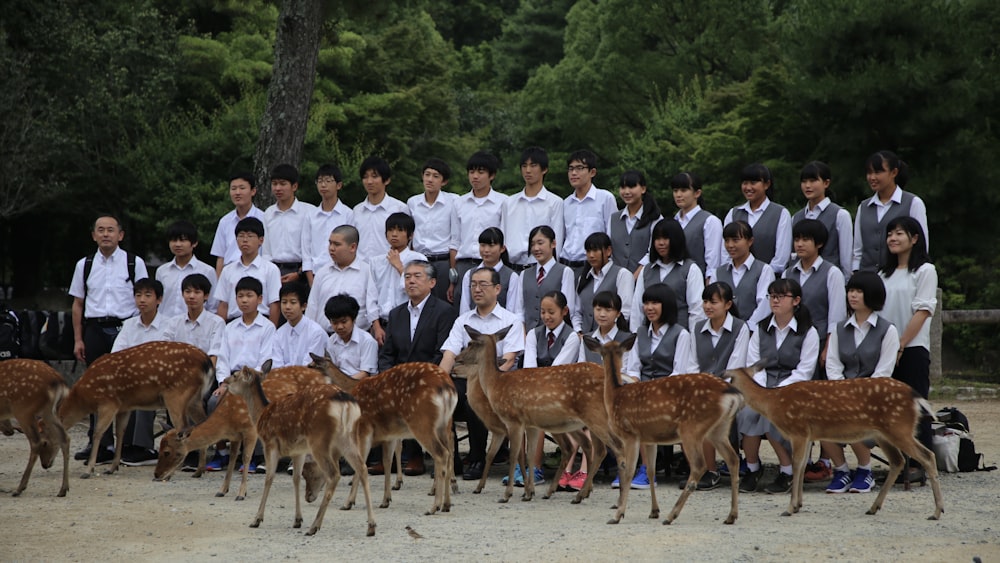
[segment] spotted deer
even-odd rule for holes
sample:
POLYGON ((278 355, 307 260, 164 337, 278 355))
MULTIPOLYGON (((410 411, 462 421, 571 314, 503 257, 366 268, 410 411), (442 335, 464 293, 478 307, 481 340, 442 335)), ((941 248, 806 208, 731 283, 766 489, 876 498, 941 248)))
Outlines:
POLYGON ((17 489, 11 495, 18 497, 25 489, 36 461, 40 459, 42 467, 46 469, 52 466, 57 451, 61 449, 63 458, 63 472, 62 483, 57 496, 64 497, 68 490, 69 436, 55 414, 55 406, 66 394, 68 390, 61 375, 45 362, 28 359, 11 359, 0 362, 0 421, 4 422, 4 433, 14 431, 8 420, 11 416, 16 419, 30 446, 29 460, 17 489))
MULTIPOLYGON (((377 375, 360 380, 354 380, 338 370, 329 357, 312 355, 313 362, 309 366, 321 371, 337 385, 354 395, 361 406, 362 418, 360 422, 364 457, 373 444, 382 443, 383 460, 389 460, 400 439, 413 437, 431 454, 434 464, 434 502, 427 514, 450 511, 451 503, 450 490, 453 479, 453 448, 452 417, 458 398, 454 384, 448 374, 436 364, 420 362, 399 364, 377 375)), ((387 469, 384 476, 385 487, 381 508, 387 508, 391 501, 390 473, 387 469)), ((344 508, 348 509, 354 504, 357 486, 355 480, 344 508)))
POLYGON ((121 446, 129 414, 135 410, 156 410, 165 406, 175 426, 186 426, 189 422, 198 423, 206 419, 201 399, 208 390, 215 372, 212 362, 204 352, 191 345, 177 342, 155 341, 103 356, 90 365, 59 407, 59 415, 65 428, 69 428, 89 414, 96 413, 97 419, 92 438, 91 454, 88 463, 89 471, 80 477, 87 478, 93 475, 101 436, 114 421, 116 450, 110 468, 104 473, 111 474, 118 470, 121 456, 121 446))
POLYGON ((850 443, 874 439, 885 453, 890 463, 890 471, 874 502, 866 514, 873 515, 882 507, 885 497, 904 467, 904 453, 919 462, 925 470, 932 487, 935 509, 929 519, 936 520, 944 513, 935 455, 914 438, 915 427, 923 414, 934 415, 930 404, 907 384, 888 378, 862 378, 832 381, 807 381, 776 388, 763 388, 753 378, 754 372, 763 368, 759 365, 726 372, 736 387, 743 393, 749 406, 768 419, 791 442, 793 458, 793 478, 790 503, 784 515, 797 513, 802 506, 804 473, 811 441, 823 440, 840 443, 850 443))
MULTIPOLYGON (((533 451, 542 432, 557 434, 569 433, 588 428, 591 432, 591 445, 587 463, 596 468, 604 458, 607 444, 617 455, 620 451, 620 441, 610 433, 602 394, 603 368, 592 363, 523 369, 501 374, 497 366, 496 342, 503 339, 511 327, 505 328, 494 334, 484 334, 466 325, 465 328, 470 337, 469 345, 456 357, 456 366, 478 379, 492 409, 505 426, 512 454, 521 458, 522 467, 527 467, 522 448, 525 433, 528 433, 529 451, 533 451)), ((578 504, 591 493, 595 471, 591 472, 571 503, 578 504)), ((499 502, 508 502, 513 493, 514 467, 512 462, 508 471, 508 484, 499 502)), ((534 494, 534 481, 530 478, 525 480, 525 490, 521 500, 530 501, 534 494)), ((558 470, 560 475, 571 456, 564 456, 558 470)), ((553 483, 548 494, 555 488, 553 483)))
MULTIPOLYGON (((263 443, 267 467, 276 467, 280 456, 290 456, 293 463, 293 485, 295 497, 295 515, 293 527, 300 528, 302 523, 300 486, 306 454, 312 455, 314 468, 323 474, 328 484, 314 521, 306 535, 313 535, 320 529, 324 516, 340 478, 339 460, 342 455, 357 473, 355 481, 360 481, 365 496, 368 519, 367 536, 374 536, 376 526, 372 509, 370 489, 361 448, 361 409, 355 398, 333 385, 314 385, 269 401, 265 394, 261 379, 266 376, 270 368, 270 361, 266 361, 260 372, 245 367, 229 377, 229 392, 242 397, 257 428, 258 435, 263 443)), ((276 471, 268 471, 258 511, 250 526, 257 529, 264 518, 264 511, 269 493, 276 471)))
MULTIPOLYGON (((743 398, 733 386, 711 374, 691 374, 672 376, 631 384, 623 384, 621 378, 622 356, 635 342, 634 334, 622 343, 612 341, 603 345, 593 337, 585 336, 584 341, 589 350, 601 353, 605 372, 603 394, 612 432, 624 443, 624 456, 618 458, 620 488, 616 515, 607 523, 616 525, 625 514, 630 487, 641 447, 646 456, 652 506, 649 518, 659 518, 659 511, 654 481, 656 445, 681 443, 690 468, 690 473, 683 491, 663 524, 670 524, 678 517, 689 495, 693 492, 706 469, 702 447, 706 440, 713 444, 730 467, 738 467, 739 460, 729 441, 729 431, 733 420, 743 405, 743 398)), ((738 516, 738 472, 733 471, 731 487, 731 509, 724 523, 733 524, 738 516)))

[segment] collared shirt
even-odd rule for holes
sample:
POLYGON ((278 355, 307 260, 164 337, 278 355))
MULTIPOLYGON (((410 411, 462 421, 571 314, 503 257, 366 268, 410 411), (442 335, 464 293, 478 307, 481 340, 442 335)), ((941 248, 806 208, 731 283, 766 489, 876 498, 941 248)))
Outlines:
POLYGON ((371 376, 378 372, 377 362, 378 350, 378 344, 372 336, 355 325, 350 340, 346 343, 338 334, 332 334, 327 341, 326 348, 334 364, 345 374, 352 377, 362 371, 366 372, 371 376))
MULTIPOLYGON (((552 362, 551 366, 560 366, 578 362, 582 347, 582 339, 576 334, 570 334, 565 341, 561 349, 552 362)), ((523 368, 538 368, 538 359, 537 340, 533 329, 528 334, 525 339, 524 361, 523 368)), ((555 330, 551 331, 542 324, 534 330, 543 329, 546 333, 552 332, 556 339, 565 331, 573 331, 572 327, 563 321, 555 330)))
MULTIPOLYGON (((135 306, 133 285, 129 277, 127 252, 119 247, 108 258, 98 251, 94 256, 91 270, 85 286, 83 275, 85 259, 80 259, 76 264, 69 291, 72 297, 84 299, 84 318, 116 317, 120 319, 125 319, 135 316, 138 312, 135 306)), ((147 278, 148 274, 143 260, 136 255, 135 260, 135 280, 147 278)))
MULTIPOLYGON (((735 341, 733 351, 727 363, 726 369, 739 369, 748 366, 746 359, 750 336, 749 324, 744 323, 739 332, 735 337, 735 341)), ((720 330, 716 331, 712 328, 710 320, 706 320, 701 330, 702 333, 707 333, 710 335, 713 348, 717 346, 721 337, 723 332, 728 332, 732 333, 734 321, 732 314, 727 313, 726 317, 720 330)), ((691 353, 696 363, 698 358, 696 346, 696 339, 691 337, 691 353)))
POLYGON ((259 370, 265 361, 273 358, 272 348, 274 335, 276 330, 272 322, 259 313, 249 325, 245 323, 241 317, 230 322, 226 326, 223 333, 222 344, 216 366, 216 377, 219 382, 224 381, 233 371, 238 370, 246 366, 259 370))
POLYGON ((279 292, 281 284, 279 268, 259 254, 249 265, 244 265, 241 259, 225 266, 211 297, 219 303, 228 302, 228 321, 242 315, 237 305, 235 288, 240 279, 244 277, 252 277, 261 281, 263 288, 262 301, 257 310, 263 315, 269 314, 269 304, 279 301, 279 292))
MULTIPOLYGON (((930 263, 925 263, 914 272, 910 272, 908 268, 896 269, 889 278, 878 272, 886 288, 886 301, 880 315, 892 323, 901 335, 904 331, 916 311, 927 311, 933 316, 937 303, 936 291, 938 284, 938 277, 935 266, 930 263)), ((906 347, 923 347, 930 350, 930 330, 931 318, 928 316, 918 332, 906 347)))
POLYGON ((314 321, 303 316, 295 326, 287 322, 276 330, 273 341, 273 361, 272 368, 278 368, 288 366, 307 366, 311 361, 310 353, 322 356, 328 339, 326 332, 314 321))
POLYGON ((125 320, 111 349, 112 353, 131 348, 146 343, 156 341, 165 340, 164 333, 166 322, 166 318, 160 314, 158 312, 148 326, 141 322, 141 316, 136 316, 125 320))
POLYGON ((584 244, 586 238, 595 232, 608 232, 609 219, 617 212, 617 205, 614 195, 591 184, 587 192, 582 199, 576 197, 575 192, 566 197, 563 201, 564 226, 566 235, 565 241, 560 252, 560 256, 569 261, 581 261, 586 259, 584 244))
MULTIPOLYGON (((879 357, 874 371, 870 377, 891 377, 894 370, 899 348, 899 336, 895 326, 890 324, 881 344, 879 357)), ((839 336, 837 330, 831 330, 826 361, 826 371, 828 380, 837 380, 844 379, 844 365, 839 356, 839 336)), ((854 327, 853 335, 855 347, 859 346, 872 328, 874 328, 879 317, 878 313, 873 311, 864 322, 859 324, 854 313, 847 319, 846 325, 854 327)))
MULTIPOLYGON (((693 352, 690 333, 686 330, 682 330, 678 336, 673 359, 673 371, 670 375, 696 373, 700 371, 697 363, 697 359, 693 352)), ((639 353, 637 338, 636 344, 626 353, 624 374, 636 379, 640 378, 642 365, 639 353)), ((655 351, 661 342, 670 325, 662 325, 659 330, 653 330, 652 325, 645 325, 641 330, 647 330, 651 340, 651 350, 655 351)))
MULTIPOLYGON (((402 272, 397 271, 389 261, 387 255, 383 255, 372 257, 368 261, 371 268, 371 274, 377 285, 378 318, 387 319, 392 309, 408 300, 405 290, 405 281, 402 272)), ((415 260, 427 260, 424 255, 407 248, 400 252, 400 260, 403 265, 415 260)))
MULTIPOLYGON (((847 315, 845 281, 843 273, 837 267, 830 267, 825 282, 828 299, 827 312, 827 334, 835 332, 838 324, 844 321, 847 315)), ((796 261, 791 270, 799 271, 800 285, 804 286, 806 282, 812 274, 816 273, 825 260, 819 255, 808 270, 802 268, 801 260, 796 261)))
MULTIPOLYGON (((568 309, 572 312, 578 309, 578 296, 576 292, 574 269, 567 267, 562 269, 560 290, 566 298, 568 309)), ((544 267, 544 275, 543 279, 548 277, 552 270, 558 263, 556 259, 552 257, 544 264, 540 264, 540 267, 544 267)), ((574 330, 580 331, 582 321, 580 317, 574 319, 571 313, 570 317, 574 330)), ((536 279, 528 280, 522 280, 522 283, 537 283, 536 279)), ((522 303, 522 309, 524 304, 522 303)))
MULTIPOLYGON (((500 289, 506 293, 506 309, 522 318, 524 306, 523 302, 522 279, 521 274, 517 272, 512 272, 508 282, 508 287, 500 289)), ((464 312, 474 308, 475 306, 471 299, 471 291, 462 291, 460 298, 460 306, 459 310, 464 312)), ((487 267, 484 262, 480 262, 477 266, 466 271, 461 282, 463 288, 470 288, 471 274, 477 269, 483 267, 487 267)), ((499 272, 504 266, 503 262, 499 262, 493 266, 493 269, 499 272)))
MULTIPOLYGON (((182 267, 178 266, 175 259, 157 268, 155 278, 163 284, 163 297, 158 312, 168 318, 187 313, 187 307, 183 297, 182 282, 188 275, 201 274, 205 276, 214 287, 217 283, 216 272, 214 268, 192 256, 188 264, 182 267)), ((214 311, 217 305, 211 298, 205 306, 214 311)))
POLYGON ((254 217, 264 222, 264 213, 253 204, 245 217, 239 217, 235 209, 220 218, 213 240, 210 252, 212 256, 221 257, 226 265, 239 260, 241 256, 237 243, 235 230, 239 220, 249 217, 254 217))
POLYGON ((309 218, 316 208, 312 205, 294 198, 291 206, 286 210, 281 210, 276 202, 267 208, 264 215, 265 234, 262 252, 270 261, 277 263, 308 262, 310 243, 310 231, 308 225, 309 218))
POLYGON ((310 297, 310 304, 307 308, 305 315, 317 323, 329 334, 333 334, 333 329, 324 312, 325 305, 329 298, 339 294, 348 294, 358 301, 360 309, 356 322, 360 330, 368 330, 374 320, 378 319, 379 311, 377 299, 378 290, 372 275, 371 269, 366 261, 358 257, 348 266, 341 268, 332 262, 316 270, 310 297))
POLYGON ((680 210, 673 216, 684 229, 698 213, 703 212, 707 214, 703 227, 704 258, 706 265, 706 272, 713 272, 722 263, 723 251, 722 223, 716 216, 702 209, 698 204, 690 212, 683 214, 680 210))
POLYGON ((457 259, 480 259, 478 236, 486 229, 490 227, 500 227, 502 207, 508 196, 491 189, 483 198, 476 197, 470 192, 459 197, 453 208, 450 249, 457 250, 457 259))
MULTIPOLYGON (((641 206, 635 215, 630 215, 627 204, 619 213, 620 218, 625 220, 626 232, 630 234, 638 222, 642 217, 644 210, 644 206, 641 206)), ((608 227, 608 231, 610 234, 610 224, 608 227)))
MULTIPOLYGON (((685 281, 685 297, 688 307, 688 317, 686 326, 694 327, 696 322, 705 318, 702 306, 702 294, 704 290, 704 277, 696 263, 692 263, 685 281)), ((676 265, 675 261, 665 264, 659 260, 652 264, 643 266, 643 270, 635 280, 631 309, 634 313, 629 320, 630 331, 636 332, 645 319, 643 312, 643 296, 645 292, 645 268, 656 268, 660 273, 657 282, 662 282, 676 265)))
MULTIPOLYGON (((852 270, 857 270, 860 266, 863 245, 860 218, 862 206, 866 205, 875 207, 877 220, 881 221, 893 203, 898 205, 902 202, 903 190, 897 185, 888 202, 882 203, 879 197, 875 195, 864 201, 859 206, 853 230, 853 247, 852 270)), ((914 194, 908 215, 917 221, 923 229, 925 246, 929 251, 929 235, 926 205, 921 198, 914 194)))
MULTIPOLYGON (((782 209, 779 214, 777 228, 775 236, 775 252, 770 264, 772 269, 778 274, 783 271, 788 258, 788 249, 792 248, 791 217, 787 209, 782 209)), ((752 210, 749 202, 733 208, 728 212, 722 224, 727 225, 733 221, 733 212, 738 209, 746 211, 748 215, 748 222, 752 228, 763 215, 772 202, 769 198, 765 198, 763 203, 756 210, 752 210)), ((722 263, 730 261, 725 249, 721 246, 722 263)))
MULTIPOLYGON (((755 331, 758 323, 771 314, 767 294, 767 288, 775 279, 775 274, 773 268, 763 267, 755 289, 755 301, 753 305, 753 312, 747 320, 751 332, 755 331)), ((756 260, 753 255, 749 254, 746 260, 738 267, 734 267, 730 259, 719 267, 729 268, 735 286, 737 286, 756 260)), ((739 303, 740 311, 743 315, 743 307, 749 307, 749 304, 739 303)), ((711 282, 718 281, 714 273, 710 278, 711 282)))
POLYGON ((217 315, 205 309, 196 319, 191 320, 187 312, 169 319, 164 331, 163 340, 187 343, 196 346, 210 356, 216 356, 220 354, 226 323, 217 315))
POLYGON ((407 207, 415 223, 415 229, 412 241, 412 246, 414 250, 425 255, 432 255, 445 254, 449 252, 452 235, 452 219, 453 207, 457 203, 459 196, 450 192, 440 191, 433 204, 428 204, 425 194, 418 194, 411 197, 407 200, 407 207))
POLYGON ((554 195, 543 186, 535 197, 528 197, 523 190, 509 197, 503 204, 501 214, 501 229, 504 233, 505 244, 511 263, 521 265, 531 265, 534 261, 529 251, 529 235, 534 226, 549 225, 555 233, 557 248, 561 248, 564 237, 564 219, 562 211, 562 199, 554 195))
MULTIPOLYGON (((852 259, 853 251, 853 229, 850 215, 846 209, 841 208, 838 212, 836 218, 835 223, 838 234, 838 254, 842 271, 847 272, 852 259)), ((814 219, 818 220, 820 215, 833 202, 828 198, 824 198, 815 206, 810 206, 808 203, 804 209, 804 217, 807 219, 814 219)), ((792 255, 792 259, 795 260, 794 249, 792 255)))
MULTIPOLYGON (((799 355, 800 361, 788 377, 780 382, 778 386, 782 387, 801 381, 808 381, 812 379, 820 351, 820 344, 816 329, 810 326, 807 330, 799 355)), ((797 330, 797 320, 793 317, 784 328, 779 328, 773 317, 768 324, 768 330, 775 329, 775 348, 780 348, 789 333, 797 330)), ((760 331, 758 330, 752 333, 748 347, 747 356, 747 365, 754 365, 760 361, 760 331)), ((767 371, 762 369, 755 372, 754 377, 755 381, 763 387, 767 386, 767 371)))
POLYGON ((308 254, 303 261, 303 271, 314 271, 320 267, 331 262, 329 254, 329 238, 333 230, 342 225, 349 225, 353 224, 354 211, 339 199, 331 211, 324 211, 321 205, 315 207, 308 215, 309 226, 308 231, 308 254))
POLYGON ((410 340, 412 343, 415 332, 421 314, 430 296, 429 292, 416 306, 409 301, 407 303, 407 309, 409 313, 410 321, 410 340))
MULTIPOLYGON (((615 280, 615 289, 622 302, 621 314, 627 319, 631 319, 633 295, 635 287, 633 274, 624 268, 620 268, 617 273, 615 280)), ((596 292, 614 264, 610 260, 596 275, 590 267, 583 275, 592 275, 593 279, 590 283, 596 292)), ((577 299, 576 307, 572 309, 571 318, 574 327, 582 327, 582 308, 593 306, 589 303, 584 303, 577 299)))
POLYGON ((386 193, 380 204, 372 204, 367 198, 353 208, 354 215, 352 225, 356 227, 359 232, 359 240, 357 252, 358 256, 365 259, 384 254, 390 249, 386 236, 385 220, 392 214, 399 212, 410 214, 406 204, 386 193))
POLYGON ((497 358, 509 353, 518 353, 523 351, 525 346, 525 340, 523 324, 518 316, 497 304, 487 315, 480 315, 477 308, 467 311, 459 315, 441 349, 443 351, 449 351, 457 355, 468 345, 470 338, 465 328, 466 324, 484 334, 494 334, 506 327, 511 327, 504 339, 497 343, 497 358))

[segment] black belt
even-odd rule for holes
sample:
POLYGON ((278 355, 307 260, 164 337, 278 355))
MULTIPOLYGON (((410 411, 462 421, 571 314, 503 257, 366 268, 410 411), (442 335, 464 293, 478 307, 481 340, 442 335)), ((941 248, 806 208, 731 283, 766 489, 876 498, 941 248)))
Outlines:
POLYGON ((425 255, 428 262, 434 262, 446 260, 450 259, 450 253, 444 253, 440 254, 429 254, 425 255))
POLYGON ((301 261, 297 262, 273 262, 280 269, 299 270, 302 265, 301 261))
POLYGON ((588 264, 585 260, 577 261, 571 261, 563 258, 559 258, 558 261, 563 264, 572 268, 582 267, 588 264))
POLYGON ((91 318, 85 318, 86 322, 93 323, 104 326, 119 326, 123 324, 124 320, 116 317, 106 316, 105 317, 91 318))
POLYGON ((510 268, 515 272, 520 273, 528 269, 534 265, 511 264, 510 263, 510 268))
POLYGON ((481 259, 473 258, 458 258, 457 260, 456 258, 456 263, 471 263, 475 264, 481 262, 481 259))

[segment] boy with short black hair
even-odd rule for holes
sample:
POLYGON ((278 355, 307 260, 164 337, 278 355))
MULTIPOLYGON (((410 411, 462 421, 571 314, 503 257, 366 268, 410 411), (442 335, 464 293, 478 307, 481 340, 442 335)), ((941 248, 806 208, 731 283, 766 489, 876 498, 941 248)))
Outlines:
POLYGON ((352 224, 359 232, 358 255, 367 260, 375 256, 383 255, 389 249, 384 234, 385 219, 391 214, 398 212, 409 214, 406 204, 387 194, 387 188, 391 181, 391 167, 383 158, 373 155, 365 159, 360 166, 359 175, 367 194, 365 199, 353 208, 354 218, 352 224))
POLYGON ((311 360, 310 353, 322 355, 327 341, 327 333, 316 322, 303 316, 307 308, 309 288, 302 282, 290 282, 283 285, 279 293, 281 312, 286 322, 275 333, 273 344, 273 369, 288 366, 304 366, 309 364, 311 360))
POLYGON ((562 211, 563 200, 547 190, 543 183, 549 168, 549 157, 542 147, 529 147, 522 152, 520 160, 520 172, 526 184, 522 190, 506 199, 502 207, 500 228, 504 232, 506 244, 512 268, 518 273, 535 264, 530 252, 528 241, 531 230, 540 225, 550 226, 555 233, 557 247, 561 247, 564 239, 564 219, 562 211))
POLYGON ((265 210, 263 222, 268 235, 264 243, 262 254, 278 266, 282 283, 298 280, 304 264, 308 261, 309 236, 308 219, 314 209, 313 205, 297 200, 296 195, 299 185, 299 172, 292 164, 279 164, 271 171, 271 191, 277 201, 265 210))
POLYGON ((377 373, 378 345, 374 338, 355 324, 360 308, 356 299, 347 294, 339 294, 330 298, 325 304, 324 313, 332 327, 334 332, 327 341, 326 349, 333 362, 343 373, 355 379, 361 379, 377 373))
POLYGON ((167 227, 166 232, 169 248, 174 257, 171 261, 158 267, 154 276, 163 286, 163 299, 158 311, 167 319, 186 313, 187 308, 182 293, 182 280, 193 274, 202 274, 213 283, 217 280, 216 271, 209 265, 201 261, 193 254, 199 243, 197 228, 190 221, 183 220, 172 223, 167 227))
POLYGON ((404 264, 415 260, 426 261, 425 256, 413 250, 409 246, 413 236, 415 224, 412 216, 402 213, 394 213, 387 218, 385 224, 385 235, 390 247, 389 251, 383 256, 374 257, 369 260, 373 279, 377 285, 380 326, 385 330, 389 313, 393 308, 407 300, 403 275, 404 264))
POLYGON ((597 156, 589 150, 577 150, 571 154, 567 160, 568 180, 574 191, 564 199, 563 206, 564 225, 566 237, 559 255, 559 262, 572 268, 578 281, 587 266, 584 244, 587 237, 594 232, 608 232, 609 218, 618 211, 615 196, 609 191, 597 188, 592 182, 597 173, 597 156))
POLYGON ((354 211, 339 199, 339 193, 343 186, 343 175, 339 167, 333 164, 322 164, 316 172, 316 186, 322 202, 309 214, 309 249, 303 267, 306 273, 310 286, 313 281, 315 269, 329 263, 328 240, 330 234, 337 226, 353 223, 354 211))
POLYGON ((223 334, 226 325, 224 320, 206 309, 206 304, 211 293, 212 285, 208 277, 202 274, 190 274, 183 279, 181 286, 186 312, 168 319, 164 335, 164 340, 188 343, 197 347, 206 353, 214 364, 220 352, 223 334))
POLYGON ((423 193, 412 196, 407 201, 407 207, 415 222, 415 229, 411 248, 425 256, 434 267, 436 283, 431 293, 440 299, 447 299, 450 285, 449 271, 451 267, 450 252, 452 210, 458 199, 457 195, 443 190, 450 180, 452 172, 447 162, 438 158, 430 158, 423 164, 422 173, 423 193))
MULTIPOLYGON (((329 251, 331 263, 317 269, 311 294, 311 300, 315 305, 324 304, 332 296, 343 293, 350 295, 359 303, 360 310, 356 323, 362 331, 371 328, 377 341, 384 341, 384 332, 380 325, 377 297, 378 291, 369 264, 357 254, 359 231, 351 225, 343 225, 333 230, 329 237, 329 251)), ((322 307, 316 306, 306 309, 306 316, 316 322, 330 335, 333 331, 322 307)))
POLYGON ((281 283, 279 268, 261 256, 260 249, 264 242, 264 226, 260 219, 250 217, 240 221, 234 229, 241 254, 240 259, 226 266, 216 285, 213 297, 218 303, 218 315, 228 322, 239 316, 235 289, 238 281, 248 275, 262 282, 262 301, 259 306, 260 313, 270 318, 271 322, 277 325, 279 316, 278 295, 281 283))
POLYGON ((483 261, 479 252, 479 235, 489 227, 501 227, 501 216, 502 208, 508 196, 492 190, 492 182, 495 178, 499 167, 498 159, 493 155, 483 150, 472 155, 467 162, 467 172, 471 191, 459 197, 453 209, 452 217, 451 262, 450 280, 455 284, 452 293, 452 300, 457 308, 460 302, 461 292, 466 290, 457 282, 462 279, 466 271, 470 270, 483 261))
POLYGON ((221 275, 224 266, 239 260, 240 254, 236 238, 230 235, 240 220, 250 217, 254 217, 260 220, 264 219, 264 212, 253 204, 253 199, 257 193, 256 184, 253 173, 242 171, 232 175, 229 179, 229 195, 235 209, 220 218, 214 236, 210 253, 217 258, 215 266, 217 280, 221 275))

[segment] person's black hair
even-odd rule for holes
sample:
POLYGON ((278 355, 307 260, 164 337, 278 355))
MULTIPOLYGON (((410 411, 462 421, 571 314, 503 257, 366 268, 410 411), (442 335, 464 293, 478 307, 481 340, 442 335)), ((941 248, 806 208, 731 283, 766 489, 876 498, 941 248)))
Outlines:
POLYGON ((203 274, 197 273, 188 275, 182 280, 181 287, 182 292, 188 289, 194 289, 202 291, 207 297, 211 292, 212 284, 208 277, 203 274))
MULTIPOLYGON (((663 283, 657 283, 651 285, 644 290, 642 298, 643 304, 651 302, 661 304, 661 314, 658 322, 664 325, 672 325, 677 323, 678 314, 676 293, 667 285, 663 283)), ((643 314, 643 324, 648 325, 649 321, 640 310, 639 314, 643 314)))
POLYGON ((325 317, 332 322, 337 319, 348 317, 355 321, 360 311, 360 306, 357 300, 353 296, 342 293, 329 298, 325 304, 324 309, 325 317))
MULTIPOLYGON (((900 216, 888 221, 886 228, 886 235, 897 229, 902 229, 911 237, 916 236, 917 240, 912 246, 907 267, 909 272, 914 272, 924 264, 932 262, 927 252, 925 234, 922 226, 917 220, 909 216, 900 216)), ((891 277, 899 266, 898 255, 889 252, 881 271, 886 278, 891 277)))
POLYGON ((493 285, 501 285, 501 280, 500 273, 496 270, 492 268, 483 266, 484 267, 479 267, 472 270, 469 276, 470 284, 474 275, 481 272, 488 272, 490 275, 490 280, 493 285))
POLYGON ((365 175, 368 171, 374 171, 377 173, 384 183, 386 183, 391 179, 392 171, 388 162, 379 156, 373 155, 366 158, 359 167, 359 178, 363 179, 365 175))
POLYGON ((189 221, 183 220, 172 222, 166 229, 167 241, 182 240, 190 241, 193 245, 199 242, 197 229, 195 225, 189 221))
POLYGON ((149 278, 141 278, 143 279, 136 280, 133 285, 133 293, 137 294, 141 291, 148 290, 152 290, 157 298, 163 298, 164 288, 161 282, 157 280, 149 278))
POLYGON ((761 163, 753 163, 743 168, 741 172, 741 182, 746 181, 754 182, 760 181, 769 184, 765 192, 767 197, 773 199, 774 189, 774 183, 772 174, 768 167, 761 163))
POLYGON ((360 236, 357 228, 351 225, 345 225, 340 225, 332 230, 331 234, 336 234, 342 236, 346 244, 350 245, 359 243, 360 236))
MULTIPOLYGON (((634 228, 638 229, 642 229, 656 220, 660 218, 662 214, 654 197, 651 191, 647 188, 642 197, 642 215, 637 222, 634 228)), ((620 175, 619 187, 634 187, 638 186, 647 187, 646 180, 642 172, 635 170, 629 170, 620 175)))
POLYGON ((328 176, 333 178, 337 183, 341 183, 343 180, 343 175, 341 170, 336 164, 323 164, 317 169, 316 178, 328 176))
MULTIPOLYGON (((531 241, 536 234, 540 234, 554 243, 556 240, 556 236, 554 230, 549 225, 539 225, 530 230, 528 241, 528 246, 531 247, 531 241)), ((553 259, 557 259, 556 249, 553 249, 553 259)))
POLYGON ((549 159, 547 153, 543 148, 537 146, 533 146, 526 149, 521 153, 519 164, 521 167, 530 160, 531 162, 539 165, 542 170, 547 170, 549 166, 549 159))
POLYGON ((733 238, 753 239, 753 230, 747 221, 740 220, 736 220, 723 227, 723 239, 733 238))
POLYGON ((734 294, 733 288, 726 282, 714 282, 705 287, 702 294, 703 301, 710 301, 713 297, 718 296, 724 302, 728 301, 732 303, 729 312, 734 317, 739 317, 738 309, 734 294))
POLYGON ((256 295, 261 296, 263 295, 263 284, 259 279, 249 276, 245 276, 238 281, 235 287, 235 293, 237 294, 241 291, 253 291, 256 295))
POLYGON ((452 172, 450 165, 443 159, 433 157, 426 160, 421 170, 421 175, 428 169, 434 170, 441 174, 441 175, 446 182, 450 180, 452 172))
POLYGON ((825 225, 820 221, 816 219, 804 219, 793 225, 792 231, 793 241, 798 238, 811 239, 815 244, 818 250, 827 244, 829 236, 829 233, 825 225))
POLYGON ((264 237, 265 232, 263 224, 261 220, 255 217, 246 217, 238 222, 234 230, 236 236, 238 237, 240 233, 247 232, 255 234, 260 237, 264 237))
POLYGON ((584 245, 584 250, 604 250, 612 247, 612 242, 608 234, 602 231, 599 231, 589 234, 585 240, 584 245))
POLYGON ((619 312, 616 322, 616 326, 619 330, 628 331, 628 324, 623 315, 620 314, 622 309, 622 302, 621 298, 616 292, 608 291, 602 291, 595 294, 592 300, 592 307, 601 307, 614 310, 619 312))
MULTIPOLYGON (((689 172, 682 172, 672 177, 670 184, 671 190, 680 190, 689 189, 693 191, 697 191, 702 190, 702 180, 696 174, 689 172)), ((698 205, 703 205, 704 199, 703 195, 699 195, 697 201, 698 205)))
POLYGON ((467 171, 470 171, 480 169, 485 169, 491 176, 495 176, 499 168, 499 162, 496 156, 486 151, 479 151, 475 153, 468 159, 466 167, 467 171))
POLYGON ((669 241, 668 258, 671 262, 679 263, 688 258, 689 254, 686 247, 686 238, 683 229, 677 221, 672 218, 664 218, 653 227, 650 238, 649 263, 651 264, 660 259, 655 246, 655 240, 659 238, 667 238, 669 241))
POLYGON ((385 230, 387 232, 395 228, 404 230, 410 238, 412 237, 415 229, 415 221, 409 214, 401 212, 395 212, 388 216, 385 222, 385 230))
POLYGON ((830 167, 827 164, 820 161, 811 161, 802 168, 800 174, 800 181, 809 180, 823 180, 827 181, 832 180, 832 175, 830 167))
POLYGON ((868 157, 865 164, 866 171, 878 172, 897 169, 896 184, 902 188, 905 188, 909 178, 909 166, 893 152, 888 150, 881 150, 868 157))
POLYGON ((568 301, 565 295, 560 291, 556 290, 545 293, 541 298, 540 301, 548 298, 552 298, 560 309, 566 310, 566 314, 563 315, 562 321, 567 324, 571 324, 570 316, 568 310, 568 301))
POLYGON ((854 289, 862 292, 864 305, 873 311, 879 311, 883 309, 886 299, 886 291, 884 283, 881 278, 875 272, 865 271, 858 271, 853 274, 847 282, 846 287, 848 291, 854 289))
POLYGON ((293 184, 298 184, 299 180, 299 173, 296 167, 290 164, 285 163, 275 166, 270 175, 271 180, 285 180, 293 184))
POLYGON ((510 265, 509 253, 505 247, 504 234, 502 230, 497 227, 489 227, 480 233, 478 240, 478 244, 495 245, 499 245, 505 248, 501 253, 500 261, 509 267, 510 265))
POLYGON ((310 290, 308 286, 298 281, 294 281, 283 284, 279 290, 279 299, 289 295, 294 295, 302 305, 307 305, 310 290))
POLYGON ((92 225, 92 232, 96 229, 96 225, 97 221, 103 218, 109 218, 115 220, 118 230, 124 230, 122 224, 121 220, 115 215, 108 213, 100 213, 95 219, 92 225))
POLYGON ((238 171, 231 175, 227 181, 231 184, 234 180, 244 180, 250 185, 251 189, 256 189, 256 181, 254 176, 251 172, 245 171, 238 171))
POLYGON ((589 150, 583 149, 573 151, 567 159, 567 166, 572 165, 572 162, 577 161, 585 165, 590 169, 597 169, 597 158, 596 154, 589 150))
MULTIPOLYGON (((802 295, 802 290, 800 284, 793 279, 787 278, 779 278, 770 283, 767 290, 768 295, 775 294, 788 294, 800 299, 799 305, 795 308, 794 315, 797 325, 796 334, 804 334, 812 326, 811 315, 805 303, 801 301, 802 295)), ((773 312, 763 322, 764 326, 768 325, 773 317, 773 312)))

